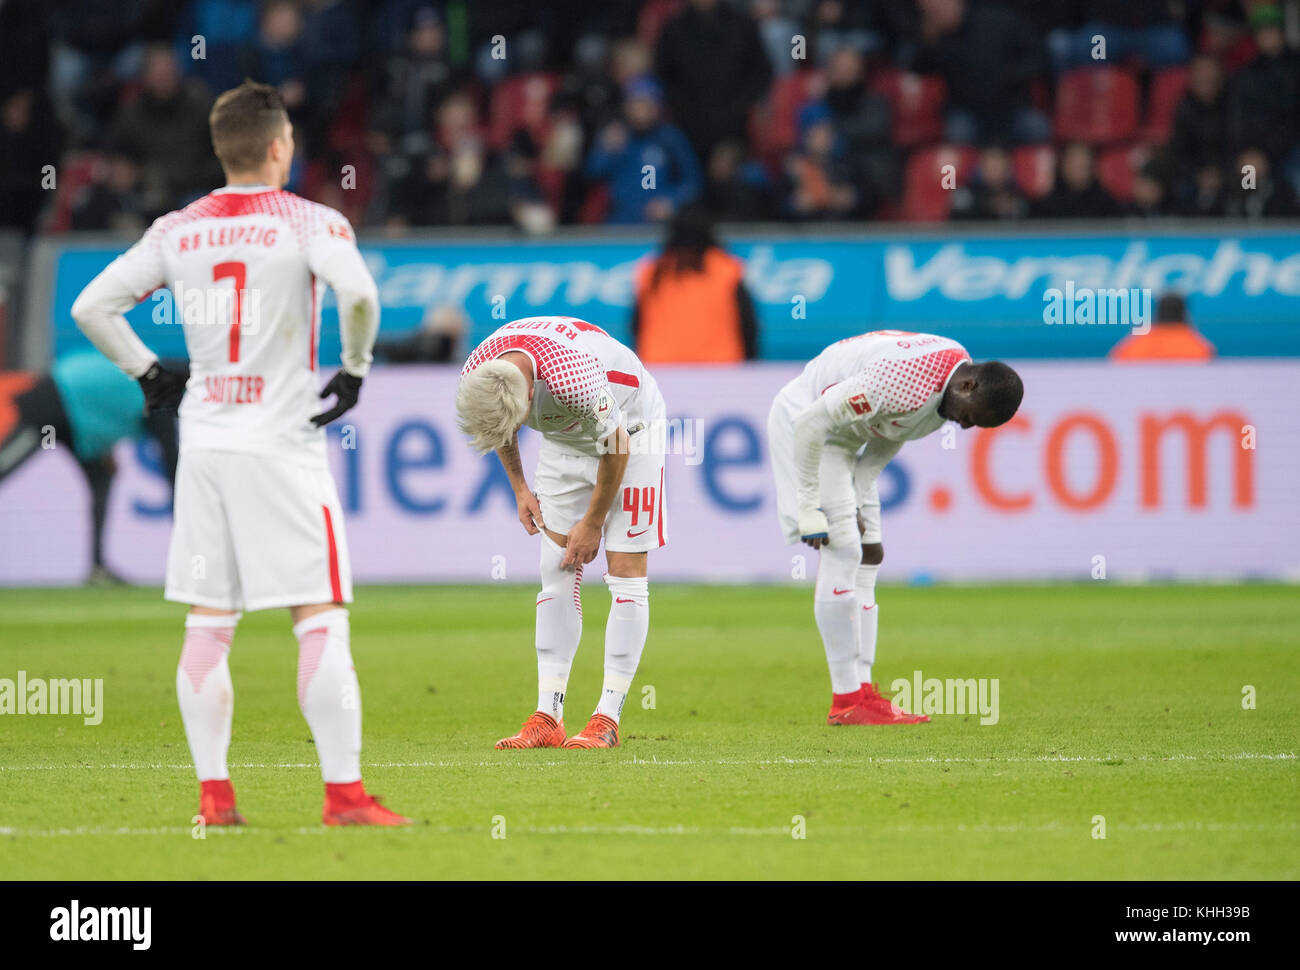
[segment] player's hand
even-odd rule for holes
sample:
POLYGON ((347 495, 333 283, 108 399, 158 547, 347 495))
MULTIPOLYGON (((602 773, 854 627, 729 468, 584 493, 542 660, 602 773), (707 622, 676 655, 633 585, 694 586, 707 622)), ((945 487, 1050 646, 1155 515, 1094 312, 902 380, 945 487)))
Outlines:
POLYGON ((319 428, 337 419, 357 404, 363 379, 340 369, 322 389, 319 395, 322 399, 334 394, 336 398, 336 404, 326 411, 315 415, 310 419, 313 425, 319 428))
POLYGON ((175 413, 184 395, 189 375, 188 366, 183 370, 167 370, 156 360, 145 373, 137 379, 144 394, 146 406, 146 413, 163 412, 175 413))
POLYGON ((601 524, 591 523, 584 519, 570 530, 561 567, 565 569, 574 568, 579 565, 585 565, 593 561, 598 551, 601 538, 601 524))
POLYGON ((530 535, 536 535, 545 526, 540 510, 539 502, 535 494, 531 492, 521 492, 516 495, 518 519, 530 535))
POLYGON ((798 519, 798 525, 802 542, 816 549, 829 544, 829 525, 827 517, 821 509, 801 510, 798 519))

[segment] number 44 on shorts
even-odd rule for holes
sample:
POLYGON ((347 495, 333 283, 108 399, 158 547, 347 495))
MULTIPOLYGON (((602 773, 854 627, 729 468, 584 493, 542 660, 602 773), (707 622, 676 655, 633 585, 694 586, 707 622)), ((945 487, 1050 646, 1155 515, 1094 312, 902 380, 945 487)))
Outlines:
POLYGON ((652 486, 645 487, 628 487, 623 489, 623 511, 631 514, 631 528, 628 532, 628 538, 636 538, 654 525, 656 488, 652 486), (644 521, 640 521, 643 512, 645 516, 644 521), (635 531, 638 527, 642 527, 640 531, 635 531))

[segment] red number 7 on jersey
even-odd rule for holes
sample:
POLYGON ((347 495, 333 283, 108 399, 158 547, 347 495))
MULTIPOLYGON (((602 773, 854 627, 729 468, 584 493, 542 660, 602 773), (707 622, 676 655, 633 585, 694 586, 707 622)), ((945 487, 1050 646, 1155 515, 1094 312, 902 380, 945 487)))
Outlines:
POLYGON ((229 362, 234 363, 239 361, 242 306, 246 280, 246 264, 242 262, 226 262, 213 266, 213 283, 228 278, 234 280, 234 299, 231 328, 229 338, 229 362))

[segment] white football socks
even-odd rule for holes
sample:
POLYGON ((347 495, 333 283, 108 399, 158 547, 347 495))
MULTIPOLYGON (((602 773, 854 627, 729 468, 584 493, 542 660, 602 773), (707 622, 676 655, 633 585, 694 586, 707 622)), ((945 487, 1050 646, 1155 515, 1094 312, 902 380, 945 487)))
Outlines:
POLYGON ((858 566, 856 574, 856 594, 859 613, 858 640, 858 676, 861 683, 872 683, 872 667, 875 657, 877 638, 879 609, 875 599, 875 583, 881 565, 863 565, 858 566))
POLYGON ((830 526, 830 543, 821 548, 814 598, 814 613, 827 658, 833 693, 846 694, 858 691, 861 683, 858 679, 858 612, 856 594, 856 568, 860 558, 860 545, 855 521, 838 519, 830 526))
POLYGON ((541 536, 540 570, 542 587, 536 602, 535 648, 537 652, 539 696, 537 710, 550 715, 558 721, 563 718, 563 704, 569 675, 580 641, 582 630, 581 588, 583 568, 580 564, 574 571, 560 568, 565 551, 543 532, 541 536))
POLYGON ((311 730, 325 782, 335 784, 353 783, 361 779, 360 757, 362 734, 362 721, 360 689, 350 649, 350 630, 348 610, 337 608, 310 616, 294 625, 293 631, 299 642, 298 697, 301 710, 311 730))
POLYGON ((240 613, 219 616, 188 614, 185 623, 186 631, 176 677, 176 690, 186 736, 199 780, 203 781, 228 779, 227 754, 231 738, 233 710, 233 686, 228 663, 228 656, 240 613))
POLYGON ((603 688, 596 712, 618 721, 644 649, 649 627, 648 581, 646 577, 635 578, 607 575, 603 578, 611 593, 611 606, 606 629, 604 675, 603 688))

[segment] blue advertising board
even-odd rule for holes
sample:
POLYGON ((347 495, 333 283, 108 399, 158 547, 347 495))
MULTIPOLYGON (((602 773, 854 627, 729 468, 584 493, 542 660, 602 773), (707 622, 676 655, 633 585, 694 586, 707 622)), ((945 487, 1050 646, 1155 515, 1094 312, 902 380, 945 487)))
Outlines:
MULTIPOLYGON (((1192 319, 1225 356, 1300 356, 1300 232, 1279 230, 1189 235, 1082 234, 825 237, 771 234, 732 238, 728 244, 747 264, 746 280, 759 310, 763 358, 804 361, 835 340, 873 329, 932 330, 960 340, 978 357, 1101 357, 1123 336, 1126 326, 1090 324, 1051 325, 1044 311, 1053 290, 1149 291, 1153 299, 1170 290, 1186 295, 1192 319)), ((471 323, 471 343, 505 320, 539 314, 569 314, 595 321, 620 339, 627 339, 636 262, 655 252, 652 237, 583 235, 540 240, 438 237, 416 241, 363 240, 361 246, 380 287, 385 335, 415 329, 428 309, 450 304, 464 309, 471 323)), ((50 306, 53 351, 57 356, 83 343, 68 311, 79 290, 123 247, 79 244, 56 252, 50 306)), ((162 355, 184 355, 180 329, 152 323, 170 318, 162 291, 133 310, 129 317, 149 344, 162 355)), ((337 316, 327 299, 322 327, 321 358, 327 363, 338 358, 337 316)))

